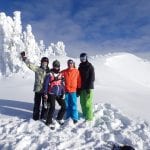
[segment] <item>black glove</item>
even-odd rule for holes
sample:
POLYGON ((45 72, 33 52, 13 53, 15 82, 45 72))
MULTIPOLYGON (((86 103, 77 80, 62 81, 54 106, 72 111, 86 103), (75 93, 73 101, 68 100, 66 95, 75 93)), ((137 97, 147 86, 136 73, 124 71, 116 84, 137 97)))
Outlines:
POLYGON ((86 93, 89 94, 90 94, 90 89, 86 89, 86 93))
POLYGON ((60 97, 61 99, 65 99, 65 94, 62 94, 60 97))
POLYGON ((23 51, 20 53, 21 57, 25 57, 25 51, 23 51))
POLYGON ((77 89, 77 93, 76 91, 77 95, 77 97, 79 97, 81 93, 81 89, 77 89))
POLYGON ((25 55, 25 51, 22 51, 20 54, 22 58, 23 61, 25 61, 27 57, 25 55))

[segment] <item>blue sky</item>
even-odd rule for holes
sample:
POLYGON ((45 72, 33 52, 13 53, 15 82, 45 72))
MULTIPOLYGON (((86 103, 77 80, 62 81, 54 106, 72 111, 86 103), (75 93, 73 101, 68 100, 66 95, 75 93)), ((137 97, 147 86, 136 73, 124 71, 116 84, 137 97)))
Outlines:
POLYGON ((64 41, 66 46, 66 50, 69 55, 78 56, 80 52, 85 51, 92 55, 111 52, 115 52, 124 51, 136 53, 145 53, 150 51, 150 0, 21 0, 0 0, 0 12, 5 12, 8 16, 13 16, 13 12, 17 10, 21 11, 22 23, 24 27, 28 24, 32 24, 33 32, 37 40, 43 39, 46 44, 47 45, 52 42, 56 43, 58 41, 64 41))

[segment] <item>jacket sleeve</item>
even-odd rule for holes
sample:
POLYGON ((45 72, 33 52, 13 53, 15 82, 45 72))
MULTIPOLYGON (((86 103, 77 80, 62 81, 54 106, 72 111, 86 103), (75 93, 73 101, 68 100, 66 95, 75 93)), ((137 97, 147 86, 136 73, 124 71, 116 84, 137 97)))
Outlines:
POLYGON ((81 87, 81 79, 80 72, 78 71, 77 84, 77 88, 80 89, 81 87))
POLYGON ((30 69, 35 72, 37 71, 39 67, 33 64, 28 60, 30 59, 27 59, 23 62, 25 62, 26 66, 30 69))
POLYGON ((95 73, 93 65, 91 63, 90 67, 90 71, 89 69, 90 75, 90 83, 94 82, 95 80, 95 73))
POLYGON ((44 82, 43 87, 44 94, 48 94, 48 89, 50 81, 50 75, 47 75, 45 78, 44 82))

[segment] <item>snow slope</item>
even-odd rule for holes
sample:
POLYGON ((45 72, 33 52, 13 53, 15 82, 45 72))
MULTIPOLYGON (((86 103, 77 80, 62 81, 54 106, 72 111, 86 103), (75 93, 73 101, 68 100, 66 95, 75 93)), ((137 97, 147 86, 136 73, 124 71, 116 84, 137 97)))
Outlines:
MULTIPOLYGON (((91 149, 110 150, 113 143, 124 144, 130 145, 134 147, 138 150, 146 150, 150 149, 150 112, 149 108, 150 88, 150 81, 149 77, 150 73, 150 62, 141 59, 129 53, 118 53, 114 54, 110 54, 105 56, 100 56, 90 57, 89 59, 95 67, 96 77, 94 95, 94 110, 95 118, 93 122, 87 123, 84 120, 80 111, 80 104, 79 106, 79 110, 81 117, 78 124, 74 125, 71 120, 67 120, 64 126, 60 127, 56 122, 56 130, 52 131, 40 121, 32 121, 33 94, 32 90, 34 79, 34 74, 29 70, 21 74, 15 74, 9 77, 3 77, 0 81, 0 92, 1 90, 0 99, 0 149, 12 150, 24 150, 28 149, 35 150, 41 150, 56 149, 60 150, 73 149, 80 149, 84 150, 91 149)), ((53 60, 57 59, 61 61, 61 69, 65 68, 68 57, 50 57, 50 65, 53 60)), ((79 59, 74 59, 77 67, 79 63, 79 59)))

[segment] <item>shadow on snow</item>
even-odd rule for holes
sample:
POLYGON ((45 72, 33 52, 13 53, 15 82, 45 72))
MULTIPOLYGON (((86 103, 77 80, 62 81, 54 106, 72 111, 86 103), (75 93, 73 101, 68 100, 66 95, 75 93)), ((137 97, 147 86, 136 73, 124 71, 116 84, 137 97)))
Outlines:
POLYGON ((19 101, 14 100, 0 99, 0 114, 3 114, 4 115, 18 117, 24 119, 30 119, 32 117, 33 103, 31 103, 19 101))

